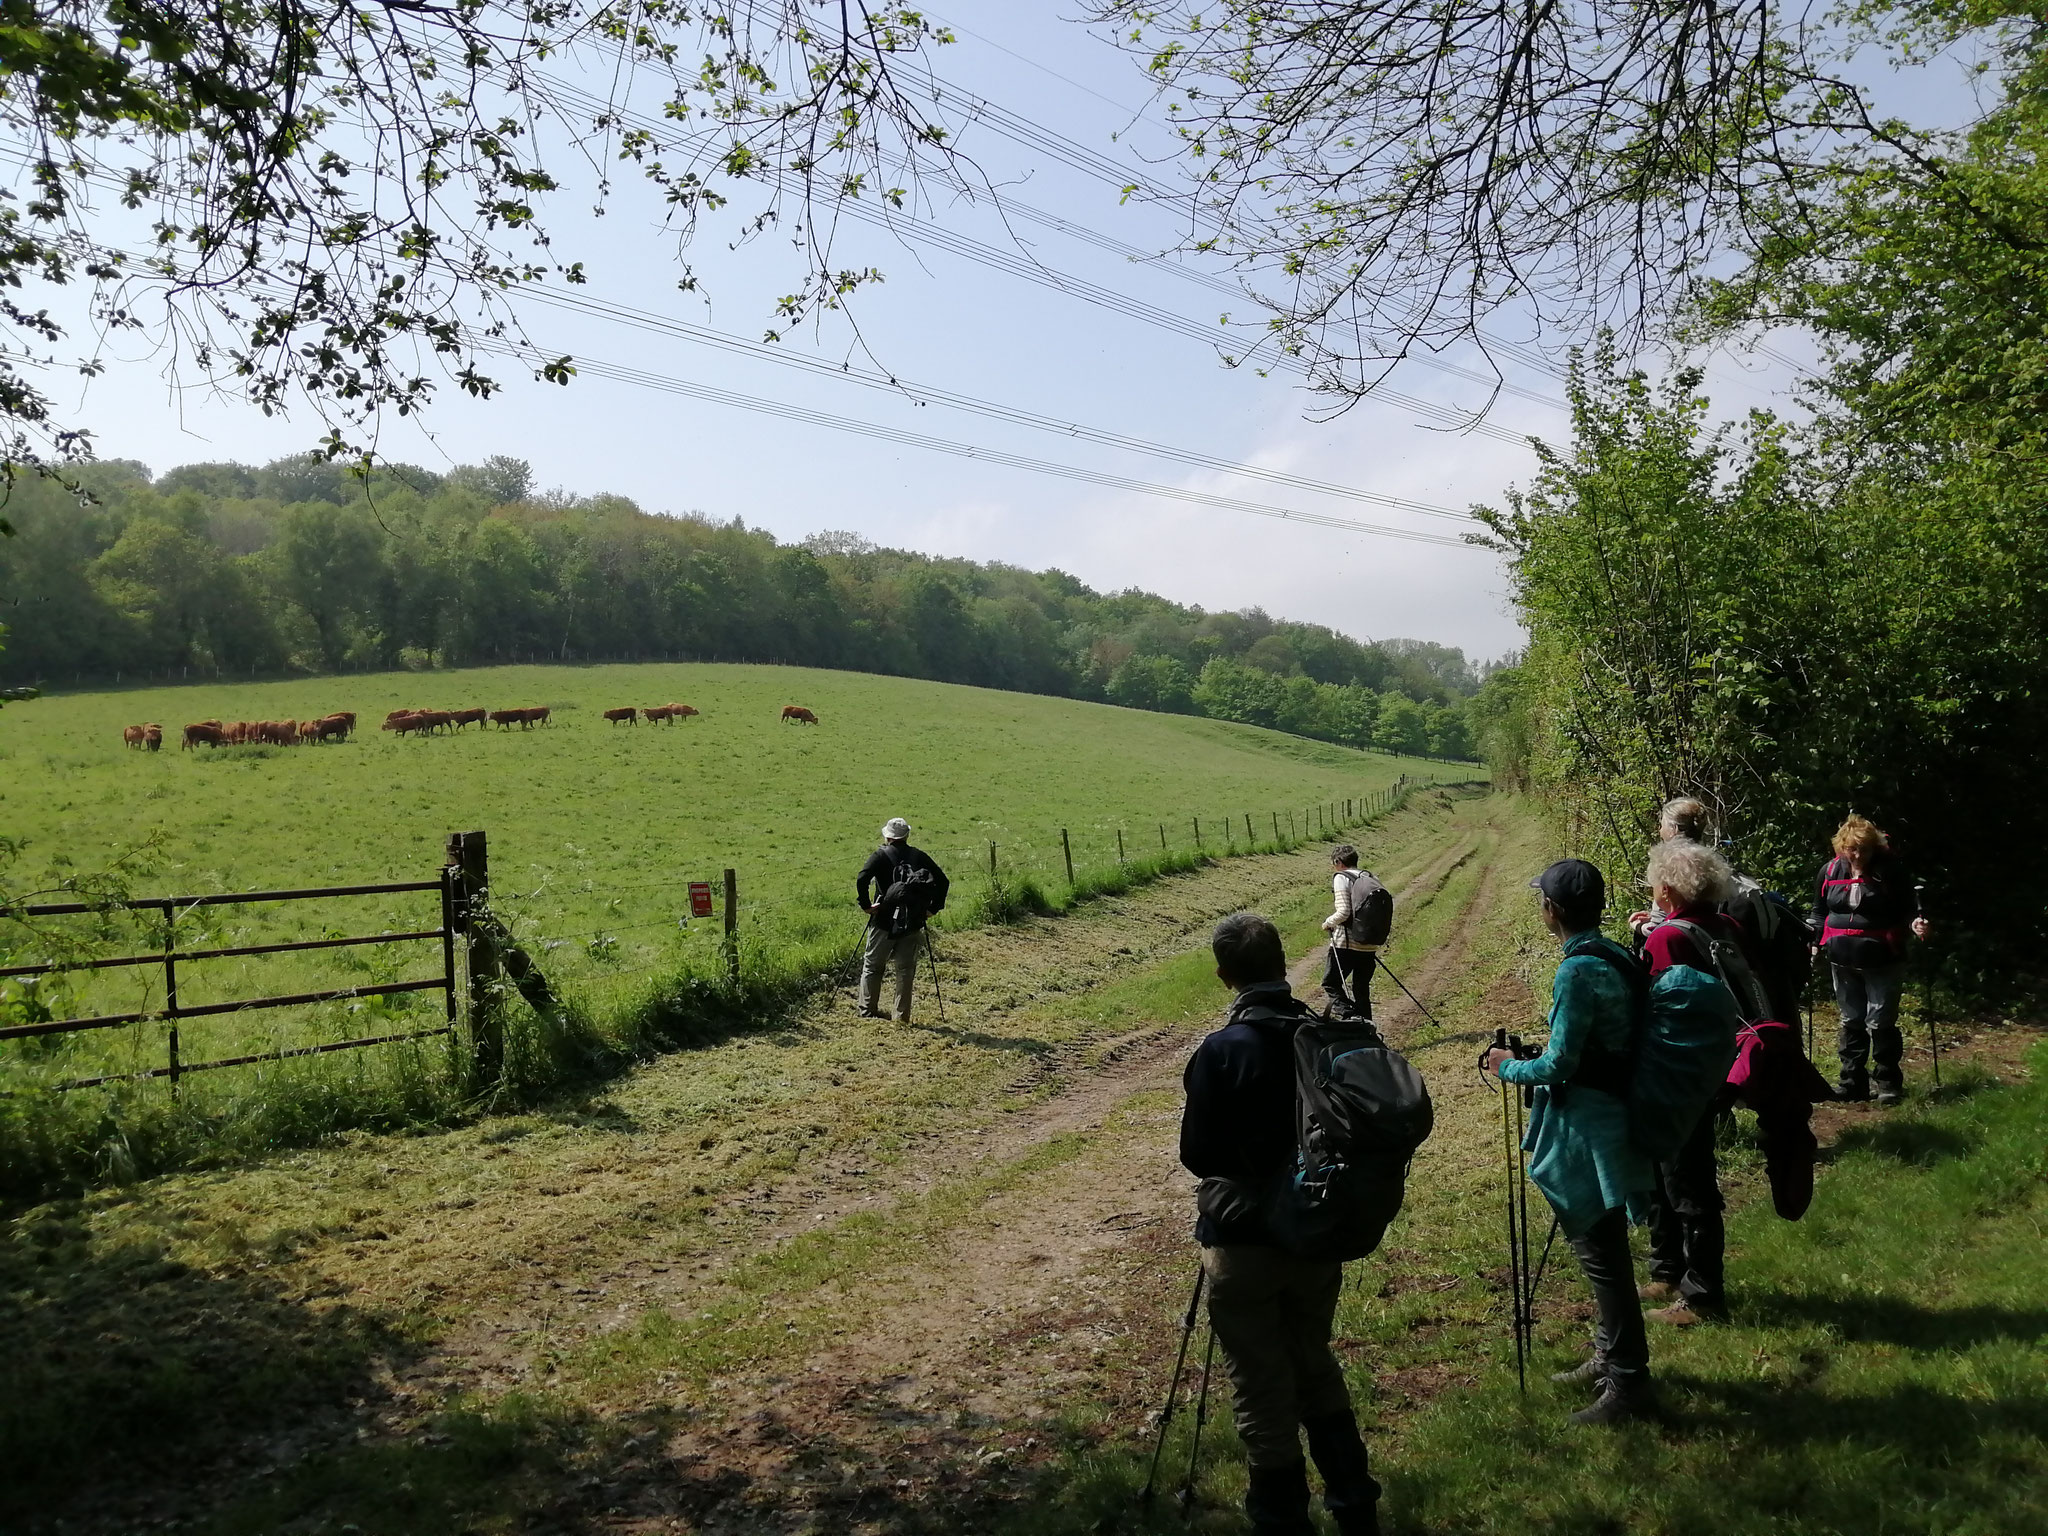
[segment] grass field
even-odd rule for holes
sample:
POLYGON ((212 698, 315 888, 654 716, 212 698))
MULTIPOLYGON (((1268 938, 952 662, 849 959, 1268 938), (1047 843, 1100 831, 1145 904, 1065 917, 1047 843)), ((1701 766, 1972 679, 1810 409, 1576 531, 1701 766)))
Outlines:
MULTIPOLYGON (((1478 769, 1353 751, 1251 727, 1042 697, 848 673, 755 666, 522 667, 82 693, 9 708, 0 717, 0 834, 21 845, 5 884, 32 892, 114 863, 135 895, 198 893, 431 879, 448 832, 481 828, 489 835, 493 902, 560 991, 600 1022, 646 1008, 650 985, 717 971, 719 920, 684 922, 687 883, 737 869, 747 963, 812 974, 843 960, 861 930, 850 881, 888 814, 909 817, 916 842, 949 867, 962 914, 987 890, 990 843, 1005 881, 1064 889, 1063 827, 1081 877, 1117 868, 1119 832, 1131 856, 1192 853, 1198 835, 1214 851, 1272 839, 1317 831, 1324 812, 1409 778, 1470 779, 1478 769), (176 749, 187 720, 302 718, 347 708, 361 717, 356 740, 319 746, 176 749), (401 739, 376 729, 391 708, 550 705, 548 727, 401 739), (680 725, 610 725, 606 707, 693 703, 703 716, 680 725), (158 755, 123 748, 122 726, 159 721, 170 745, 158 755), (780 723, 787 702, 817 710, 818 727, 780 723)), ((181 965, 183 1005, 410 979, 438 971, 438 946, 420 943, 181 965)), ((434 927, 439 901, 433 894, 201 909, 179 918, 180 948, 219 947, 434 927)), ((179 1050, 191 1062, 437 1023, 438 993, 186 1022, 179 1050)), ((37 1081, 162 1065, 167 1044, 160 1024, 0 1046, 0 1080, 37 1081)), ((331 1057, 301 1068, 358 1100, 429 1097, 444 1065, 432 1045, 331 1057)), ((72 972, 38 1006, 62 1016, 160 1007, 160 968, 72 972)), ((162 942, 154 917, 49 924, 89 953, 142 952, 162 942)), ((0 946, 22 961, 49 958, 54 945, 0 922, 0 946)), ((199 1096, 244 1094, 240 1071, 191 1080, 199 1096)))

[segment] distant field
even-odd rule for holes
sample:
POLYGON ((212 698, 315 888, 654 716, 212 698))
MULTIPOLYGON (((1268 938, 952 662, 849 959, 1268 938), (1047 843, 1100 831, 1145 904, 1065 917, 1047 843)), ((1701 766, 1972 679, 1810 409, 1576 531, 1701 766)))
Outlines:
MULTIPOLYGON (((757 665, 654 665, 519 668, 109 691, 57 697, 0 710, 0 833, 26 845, 6 879, 15 890, 42 887, 157 839, 132 884, 143 895, 431 878, 450 830, 488 831, 495 901, 570 993, 599 999, 618 982, 713 953, 716 921, 679 926, 687 881, 737 869, 747 942, 773 946, 811 944, 858 925, 850 883, 886 815, 902 814, 967 895, 984 883, 991 840, 1004 870, 1058 878, 1063 825, 1080 869, 1114 862, 1119 828, 1132 850, 1191 847, 1199 815, 1205 844, 1242 843, 1247 812, 1262 840, 1316 804, 1366 796, 1398 777, 1464 779, 1479 770, 1354 751, 1246 726, 913 680, 757 665), (356 741, 312 747, 177 750, 178 729, 189 720, 302 718, 338 710, 362 717, 356 741), (551 705, 550 727, 401 740, 376 729, 391 708, 551 705), (693 703, 703 717, 675 725, 608 725, 605 707, 693 703), (122 748, 123 724, 162 723, 167 747, 155 756, 122 748), (819 727, 779 723, 786 702, 816 709, 819 727)), ((405 957, 389 948, 195 965, 180 981, 185 1003, 428 973, 436 967, 428 944, 405 957)), ((300 906, 208 909, 179 928, 183 946, 430 926, 438 910, 428 896, 300 906)), ((187 1026, 186 1057, 264 1047, 287 1014, 187 1026)), ((150 1006, 158 978, 147 970, 100 973, 68 1000, 94 1012, 150 1006)), ((0 922, 0 948, 24 947, 23 935, 0 922)), ((355 1032, 340 1012, 314 1033, 355 1032)), ((113 1038, 60 1048, 104 1054, 113 1038)))

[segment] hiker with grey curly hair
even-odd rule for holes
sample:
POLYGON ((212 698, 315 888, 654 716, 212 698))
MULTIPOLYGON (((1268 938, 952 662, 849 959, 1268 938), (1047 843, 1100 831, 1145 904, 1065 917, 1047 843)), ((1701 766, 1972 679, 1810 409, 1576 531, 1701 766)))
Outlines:
MULTIPOLYGON (((1651 1214, 1650 1282, 1640 1289, 1643 1300, 1668 1303, 1646 1314, 1648 1321, 1680 1327, 1726 1318, 1724 1197, 1719 1187, 1715 1136, 1718 1113, 1711 1111, 1701 1117, 1691 1136, 1672 1160, 1659 1164, 1651 1214)), ((1720 976, 1710 945, 1713 940, 1742 947, 1742 931, 1719 907, 1735 890, 1734 872, 1718 852, 1686 837, 1672 837, 1653 846, 1648 857, 1645 881, 1663 918, 1644 934, 1644 951, 1650 979, 1679 964, 1720 976)))

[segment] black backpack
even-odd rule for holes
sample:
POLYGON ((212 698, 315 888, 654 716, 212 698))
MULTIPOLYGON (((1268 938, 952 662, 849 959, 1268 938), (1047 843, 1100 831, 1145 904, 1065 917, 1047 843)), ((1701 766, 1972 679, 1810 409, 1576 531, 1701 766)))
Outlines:
POLYGON ((889 854, 895 877, 877 904, 891 937, 900 937, 922 926, 929 917, 944 909, 948 890, 946 878, 927 860, 913 860, 908 853, 891 850, 889 854))
POLYGON ((1385 944, 1390 934, 1394 905, 1393 895, 1372 875, 1363 871, 1344 871, 1351 876, 1349 889, 1351 913, 1345 927, 1345 936, 1354 944, 1376 946, 1385 944))
POLYGON ((1279 1245, 1300 1258, 1323 1261, 1361 1259, 1374 1251, 1403 1202, 1406 1174, 1413 1154, 1433 1129, 1433 1106, 1423 1077, 1401 1054, 1389 1048, 1368 1019, 1327 1016, 1303 1020, 1294 1036, 1298 1154, 1294 1167, 1276 1180, 1264 1203, 1268 1228, 1279 1245))
POLYGON ((1723 904, 1722 911, 1736 920, 1753 943, 1758 962, 1758 979, 1773 1002, 1772 1017, 1779 1022, 1789 1022, 1811 979, 1814 965, 1811 945, 1815 937, 1807 920, 1779 893, 1765 889, 1753 879, 1737 875, 1735 895, 1723 904))

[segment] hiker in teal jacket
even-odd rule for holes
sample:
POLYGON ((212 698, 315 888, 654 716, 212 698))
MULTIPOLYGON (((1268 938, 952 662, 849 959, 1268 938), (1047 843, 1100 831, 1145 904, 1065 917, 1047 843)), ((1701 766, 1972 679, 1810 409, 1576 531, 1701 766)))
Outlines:
POLYGON ((1607 1423, 1638 1416, 1650 1402, 1647 1342, 1628 1241, 1628 1220, 1645 1216, 1656 1176, 1651 1161, 1631 1145, 1625 1097, 1644 980, 1636 959, 1598 931, 1606 894, 1599 870, 1582 860, 1564 860, 1545 870, 1531 885, 1541 892, 1544 923, 1563 944, 1564 957, 1555 976, 1547 1046, 1539 1057, 1520 1061, 1501 1048, 1489 1052, 1483 1064, 1505 1084, 1535 1089, 1524 1149, 1530 1154, 1529 1175, 1550 1203, 1594 1291, 1599 1315, 1594 1358, 1554 1380, 1600 1384, 1596 1403, 1572 1416, 1576 1423, 1607 1423))

